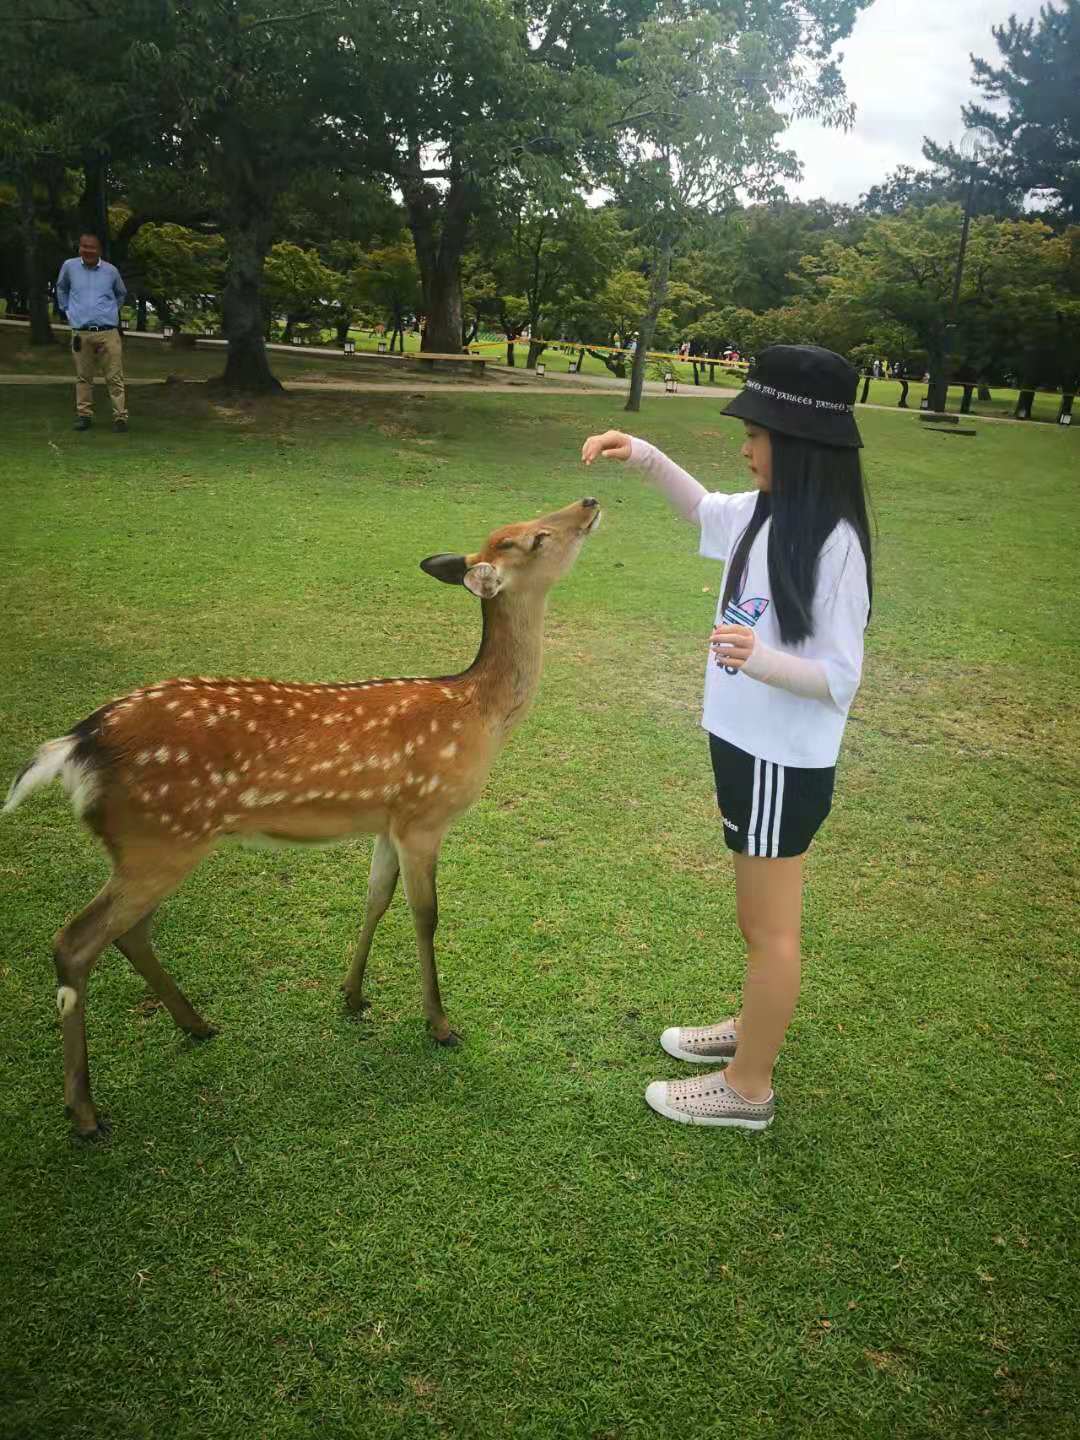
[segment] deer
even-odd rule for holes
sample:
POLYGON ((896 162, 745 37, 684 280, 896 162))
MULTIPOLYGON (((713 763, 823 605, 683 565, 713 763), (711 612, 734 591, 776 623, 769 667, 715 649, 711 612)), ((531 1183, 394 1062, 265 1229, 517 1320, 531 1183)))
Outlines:
POLYGON ((438 915, 435 867, 448 828, 473 804, 507 738, 528 712, 540 679, 547 593, 570 569, 601 516, 598 500, 588 497, 536 520, 498 527, 476 553, 429 555, 419 568, 444 583, 462 586, 481 602, 483 636, 470 668, 447 676, 320 683, 285 682, 262 678, 174 677, 107 702, 61 737, 45 742, 13 781, 3 809, 10 813, 35 789, 59 777, 76 814, 102 845, 113 867, 105 886, 52 940, 63 1051, 65 1104, 77 1138, 102 1139, 111 1128, 92 1100, 85 1026, 88 977, 110 943, 123 954, 187 1035, 203 1041, 217 1034, 162 967, 150 942, 154 911, 218 845, 229 838, 261 844, 321 844, 365 834, 375 836, 361 930, 342 988, 348 1013, 364 1011, 363 982, 373 937, 401 878, 414 921, 424 1014, 435 1043, 456 1047, 461 1037, 450 1026, 440 994, 434 944, 438 915))

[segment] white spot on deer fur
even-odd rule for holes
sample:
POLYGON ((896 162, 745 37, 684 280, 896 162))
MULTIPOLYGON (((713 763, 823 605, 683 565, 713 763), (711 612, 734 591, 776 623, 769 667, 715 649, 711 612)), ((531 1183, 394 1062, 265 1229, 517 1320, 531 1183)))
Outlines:
POLYGON ((441 749, 439 753, 442 758, 451 759, 456 755, 458 749, 456 742, 452 742, 441 749))
POLYGON ((179 700, 172 700, 167 703, 165 708, 171 711, 177 709, 180 703, 179 700))
POLYGON ((430 723, 430 731, 433 735, 437 733, 439 728, 437 720, 432 719, 430 723))
POLYGON ((440 687, 442 694, 448 698, 454 698, 454 692, 449 688, 445 686, 440 687))
POLYGON ((367 800, 371 798, 373 793, 370 789, 362 789, 356 793, 361 800, 367 800))
POLYGON ((193 717, 195 712, 190 708, 183 712, 179 718, 184 719, 188 719, 193 717))
POLYGON ((246 729, 250 732, 255 732, 256 728, 256 722, 253 720, 248 720, 246 725, 246 729))
POLYGON ((261 694, 256 692, 252 694, 251 698, 257 703, 260 704, 265 703, 265 697, 261 694))
POLYGON ((376 727, 377 721, 372 719, 365 723, 364 727, 363 727, 365 731, 369 731, 376 727))
POLYGON ((158 788, 158 796, 161 797, 167 794, 169 790, 169 786, 168 783, 162 783, 158 788))
POLYGON ((209 708, 211 703, 209 699, 205 697, 201 698, 198 703, 200 708, 207 709, 209 708))
POLYGON ((197 688, 189 683, 182 683, 180 687, 182 691, 192 692, 197 688))
POLYGON ((189 751, 185 748, 180 748, 175 755, 175 761, 178 763, 184 763, 188 761, 189 757, 189 751))
POLYGON ((462 722, 455 719, 451 724, 452 731, 459 734, 463 728, 462 722))
POLYGON ((414 753, 415 746, 414 741, 410 740, 404 744, 404 752, 406 756, 410 756, 414 753))
POLYGON ((333 712, 323 717, 323 724, 327 726, 334 724, 340 717, 339 712, 333 712))
POLYGON ((57 990, 57 1008, 61 1017, 66 1018, 75 1010, 77 1003, 77 993, 71 986, 60 986, 57 990))
POLYGON ((231 685, 225 689, 224 693, 229 696, 234 696, 239 693, 238 689, 234 686, 231 685))
POLYGON ((148 764, 151 758, 151 752, 148 750, 142 750, 137 757, 137 763, 142 766, 148 764))
POLYGON ((219 716, 215 714, 209 714, 206 718, 207 727, 212 727, 219 723, 219 716))
POLYGON ((240 803, 246 808, 252 808, 259 803, 259 792, 255 788, 250 788, 240 793, 239 798, 240 803))

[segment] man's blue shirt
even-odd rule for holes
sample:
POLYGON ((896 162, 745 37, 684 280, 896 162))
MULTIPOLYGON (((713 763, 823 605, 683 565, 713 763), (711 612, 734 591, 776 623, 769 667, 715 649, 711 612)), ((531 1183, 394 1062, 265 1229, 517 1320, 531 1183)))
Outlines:
POLYGON ((117 326, 119 322, 119 308, 128 292, 116 267, 102 258, 94 268, 85 266, 80 256, 66 260, 60 270, 56 285, 57 305, 67 314, 68 322, 75 329, 91 325, 104 326, 117 326))

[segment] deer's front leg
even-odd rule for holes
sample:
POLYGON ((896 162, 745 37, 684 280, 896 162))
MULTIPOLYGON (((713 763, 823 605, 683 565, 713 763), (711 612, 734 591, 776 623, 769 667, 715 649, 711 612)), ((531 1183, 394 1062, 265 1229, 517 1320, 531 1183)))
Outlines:
POLYGON ((365 970, 376 927, 392 900, 399 873, 398 853, 388 834, 383 834, 376 837, 372 857, 363 927, 343 988, 349 1010, 355 1014, 361 1013, 365 1005, 362 995, 365 970))
POLYGON ((436 1041, 442 1045, 454 1046, 460 1043, 460 1037, 451 1028, 444 1011, 439 989, 434 948, 434 938, 438 920, 436 881, 437 861, 443 835, 410 831, 394 837, 401 865, 401 873, 407 898, 414 917, 421 974, 423 1003, 426 1018, 436 1041))

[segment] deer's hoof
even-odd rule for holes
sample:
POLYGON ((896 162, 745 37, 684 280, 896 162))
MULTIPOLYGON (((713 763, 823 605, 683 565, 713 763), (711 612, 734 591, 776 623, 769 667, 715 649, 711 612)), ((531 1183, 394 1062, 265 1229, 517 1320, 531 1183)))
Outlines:
POLYGON ((346 1013, 349 1018, 358 1019, 362 1018, 365 1013, 371 1009, 371 1002, 365 998, 360 998, 355 1001, 346 994, 345 1001, 346 1009, 346 1013))
POLYGON ((218 1029, 211 1025, 207 1025, 205 1029, 201 1031, 197 1031, 191 1030, 186 1033, 193 1042, 201 1043, 209 1041, 216 1037, 219 1033, 218 1029))
POLYGON ((440 1046, 447 1048, 456 1048, 462 1044, 462 1037, 451 1029, 445 1036, 436 1036, 435 1039, 440 1046))

